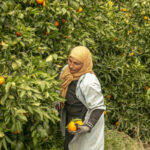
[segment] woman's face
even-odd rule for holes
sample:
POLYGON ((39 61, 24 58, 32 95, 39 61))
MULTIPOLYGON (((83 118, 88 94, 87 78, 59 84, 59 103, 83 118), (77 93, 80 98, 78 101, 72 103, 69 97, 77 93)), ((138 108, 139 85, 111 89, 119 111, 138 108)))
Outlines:
POLYGON ((71 74, 73 74, 79 72, 83 65, 83 63, 74 58, 70 56, 69 55, 68 62, 69 67, 71 74))

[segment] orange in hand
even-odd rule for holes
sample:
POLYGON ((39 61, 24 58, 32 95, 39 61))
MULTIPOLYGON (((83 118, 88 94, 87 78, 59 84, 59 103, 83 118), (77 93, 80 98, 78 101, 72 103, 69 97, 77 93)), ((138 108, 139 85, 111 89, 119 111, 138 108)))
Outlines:
POLYGON ((77 131, 78 128, 77 128, 76 124, 81 125, 82 127, 83 123, 81 119, 72 119, 74 120, 70 121, 68 125, 67 124, 68 131, 74 132, 77 131))
POLYGON ((72 131, 73 132, 77 130, 77 125, 76 127, 75 122, 72 121, 67 125, 68 131, 72 131))
POLYGON ((76 123, 75 124, 81 125, 82 127, 83 123, 82 120, 78 120, 74 122, 76 123))

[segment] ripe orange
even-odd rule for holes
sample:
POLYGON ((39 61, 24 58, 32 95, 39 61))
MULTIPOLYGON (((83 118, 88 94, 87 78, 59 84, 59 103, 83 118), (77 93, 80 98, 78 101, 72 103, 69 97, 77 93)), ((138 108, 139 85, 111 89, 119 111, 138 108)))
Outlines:
POLYGON ((55 23, 56 27, 60 26, 59 25, 59 22, 57 20, 55 23))
POLYGON ((104 115, 106 115, 106 113, 108 112, 104 111, 104 115))
POLYGON ((131 51, 130 56, 133 56, 135 54, 132 52, 131 51))
POLYGON ((82 7, 78 7, 80 8, 76 11, 80 13, 80 11, 81 13, 83 9, 82 8, 82 7))
POLYGON ((20 32, 16 32, 16 34, 19 38, 21 35, 21 33, 20 32))
POLYGON ((115 124, 116 126, 120 125, 120 122, 118 120, 115 124))
POLYGON ((45 0, 37 0, 35 1, 39 4, 43 4, 45 0))
POLYGON ((46 32, 46 35, 49 35, 49 32, 46 32))
POLYGON ((148 20, 148 17, 146 16, 144 16, 144 20, 148 20))
POLYGON ((131 34, 132 32, 132 30, 130 30, 129 29, 128 34, 131 34))
POLYGON ((68 131, 72 131, 73 132, 77 130, 77 126, 76 126, 74 121, 72 121, 67 125, 68 131))
POLYGON ((117 38, 115 36, 113 40, 116 41, 117 41, 117 38))
POLYGON ((69 35, 65 37, 68 39, 71 37, 69 35))
POLYGON ((75 123, 82 126, 83 124, 82 120, 79 120, 75 121, 75 123))
POLYGON ((6 79, 2 76, 0 76, 0 85, 4 84, 5 80, 6 79))
POLYGON ((45 0, 44 0, 43 5, 44 8, 45 6, 45 0))
POLYGON ((14 133, 15 135, 19 134, 18 130, 17 129, 14 133))
POLYGON ((39 47, 38 49, 39 53, 41 50, 39 47))
POLYGON ((107 95, 106 97, 107 99, 111 98, 111 95, 107 95))
POLYGON ((125 12, 128 10, 125 8, 123 8, 122 11, 125 12))
POLYGON ((149 90, 150 88, 149 86, 144 87, 147 89, 145 90, 149 90))

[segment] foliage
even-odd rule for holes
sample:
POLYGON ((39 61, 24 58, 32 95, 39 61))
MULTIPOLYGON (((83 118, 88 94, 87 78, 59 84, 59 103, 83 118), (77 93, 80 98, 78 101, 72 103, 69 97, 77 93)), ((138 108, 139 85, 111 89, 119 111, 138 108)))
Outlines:
POLYGON ((121 3, 108 1, 108 4, 104 5, 105 18, 105 25, 103 19, 100 19, 102 31, 105 31, 105 34, 95 35, 95 39, 98 47, 96 52, 97 56, 95 60, 95 71, 100 79, 105 97, 105 102, 107 106, 107 111, 106 124, 109 128, 113 129, 117 128, 118 130, 123 131, 129 134, 130 136, 135 137, 139 136, 143 141, 149 141, 150 137, 149 130, 149 116, 150 112, 149 110, 150 106, 149 95, 150 90, 149 87, 150 79, 149 60, 150 56, 149 43, 149 34, 150 24, 149 19, 144 19, 144 16, 149 16, 149 8, 148 1, 144 1, 132 1, 124 3, 122 1, 121 3), (119 123, 115 125, 116 121, 119 123))
POLYGON ((117 130, 111 130, 105 129, 105 150, 144 150, 144 148, 142 144, 135 139, 133 139, 129 136, 122 132, 118 132, 117 130))
POLYGON ((0 0, 0 76, 5 76, 5 83, 0 86, 0 145, 5 150, 18 144, 18 147, 23 147, 28 150, 32 149, 36 150, 45 149, 58 149, 60 140, 60 146, 63 139, 59 140, 57 132, 58 128, 57 124, 59 120, 58 114, 52 105, 56 101, 63 101, 58 92, 60 83, 58 77, 61 68, 66 64, 69 51, 74 47, 78 45, 85 45, 90 49, 93 55, 94 66, 94 70, 101 83, 103 93, 105 97, 105 103, 107 107, 106 120, 106 126, 110 129, 115 129, 123 131, 133 137, 137 136, 145 142, 149 142, 150 136, 149 130, 150 102, 150 48, 150 39, 149 35, 150 27, 150 2, 147 0, 132 0, 128 1, 118 0, 100 0, 45 0, 45 6, 37 3, 36 0, 0 0))
POLYGON ((41 8, 37 8, 35 7, 39 7, 35 4, 30 5, 33 1, 28 2, 26 1, 0 1, 0 9, 1 15, 0 24, 2 25, 0 29, 1 38, 0 39, 1 43, 0 52, 0 73, 5 79, 5 84, 0 86, 0 149, 12 149, 19 150, 24 148, 28 150, 33 149, 35 150, 48 149, 53 146, 52 143, 55 137, 54 136, 57 130, 57 126, 56 125, 59 120, 58 113, 52 104, 56 101, 63 101, 59 94, 59 89, 60 83, 58 79, 58 74, 59 66, 54 65, 51 59, 58 59, 56 54, 49 55, 51 54, 49 51, 48 55, 41 55, 44 53, 39 51, 44 49, 46 52, 48 46, 44 47, 44 43, 40 42, 42 38, 38 32, 40 28, 36 27, 38 26, 42 27, 41 22, 37 25, 38 18, 33 19, 35 14, 35 16, 41 13, 41 8), (40 50, 40 43, 43 45, 40 50), (33 5, 35 8, 32 8, 33 5))

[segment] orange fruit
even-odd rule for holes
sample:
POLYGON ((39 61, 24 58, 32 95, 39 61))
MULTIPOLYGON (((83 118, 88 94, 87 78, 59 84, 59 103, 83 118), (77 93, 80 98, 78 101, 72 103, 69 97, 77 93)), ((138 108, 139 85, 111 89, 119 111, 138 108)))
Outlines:
POLYGON ((2 76, 0 76, 0 85, 4 84, 5 80, 6 79, 2 76))
POLYGON ((68 39, 71 37, 69 35, 65 37, 68 39))
POLYGON ((131 34, 132 32, 132 30, 130 30, 129 29, 128 34, 131 34))
POLYGON ((20 32, 16 32, 16 34, 19 38, 21 35, 21 33, 20 32))
POLYGON ((128 10, 125 8, 123 8, 122 11, 125 12, 128 10))
POLYGON ((113 40, 116 41, 117 41, 117 38, 115 36, 113 40))
POLYGON ((43 5, 44 8, 45 6, 45 0, 44 0, 43 5))
POLYGON ((14 133, 15 135, 19 134, 18 130, 17 129, 14 133))
POLYGON ((130 56, 133 56, 135 54, 132 52, 131 51, 130 56))
POLYGON ((75 123, 82 126, 83 124, 82 120, 79 120, 75 121, 75 123))
POLYGON ((67 21, 64 19, 62 19, 62 22, 65 23, 67 21))
POLYGON ((117 126, 121 123, 118 121, 114 124, 117 126))
POLYGON ((149 90, 150 88, 149 86, 144 87, 147 89, 145 90, 149 90))
POLYGON ((35 1, 39 4, 43 4, 45 0, 37 0, 35 1))
POLYGON ((59 22, 57 20, 55 23, 56 27, 60 26, 59 25, 59 22))
POLYGON ((144 20, 148 20, 148 17, 146 16, 144 16, 144 20))
POLYGON ((38 49, 39 53, 41 50, 39 47, 38 49))
POLYGON ((80 8, 76 11, 80 13, 80 11, 81 13, 83 9, 82 8, 82 7, 78 7, 80 8))
POLYGON ((50 34, 48 33, 50 32, 46 32, 46 35, 50 34))
POLYGON ((72 131, 73 132, 77 130, 77 126, 76 126, 74 121, 70 121, 68 125, 67 124, 68 131, 72 131))
POLYGON ((107 99, 111 98, 111 95, 107 95, 106 97, 107 99))
POLYGON ((104 115, 106 115, 106 113, 108 112, 104 111, 104 115))

